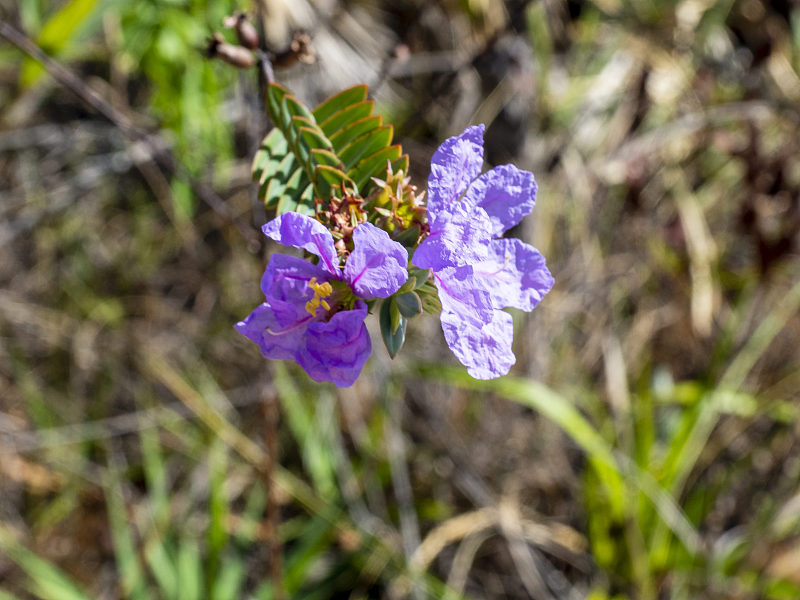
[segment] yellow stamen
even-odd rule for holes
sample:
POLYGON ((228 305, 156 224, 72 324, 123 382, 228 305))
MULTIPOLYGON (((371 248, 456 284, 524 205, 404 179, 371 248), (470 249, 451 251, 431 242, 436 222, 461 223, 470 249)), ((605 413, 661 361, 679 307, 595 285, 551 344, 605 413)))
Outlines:
POLYGON ((305 309, 313 316, 316 316, 316 309, 321 305, 326 310, 330 310, 330 304, 323 299, 331 295, 334 290, 328 281, 321 284, 317 283, 316 278, 312 278, 309 282, 309 286, 314 292, 314 297, 306 303, 305 309))

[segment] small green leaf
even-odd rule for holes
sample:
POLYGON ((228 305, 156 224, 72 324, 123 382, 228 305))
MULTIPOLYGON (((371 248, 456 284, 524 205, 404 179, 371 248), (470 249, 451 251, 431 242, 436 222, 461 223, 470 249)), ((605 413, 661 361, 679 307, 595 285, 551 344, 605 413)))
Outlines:
POLYGON ((396 356, 404 343, 407 320, 400 315, 396 305, 389 299, 382 301, 379 317, 381 332, 384 343, 391 358, 396 356), (393 333, 392 328, 393 317, 392 313, 396 311, 399 316, 398 326, 393 333))
POLYGON ((279 126, 282 121, 281 116, 280 117, 283 98, 290 93, 288 89, 277 83, 270 83, 267 88, 266 95, 266 106, 268 114, 274 125, 279 126))
MULTIPOLYGON (((374 154, 390 145, 393 135, 393 126, 387 125, 368 132, 356 138, 346 147, 339 152, 339 156, 349 169, 353 169, 363 158, 368 157, 374 154)), ((399 158, 399 154, 391 159, 399 158)))
POLYGON ((331 136, 330 141, 338 153, 359 136, 379 128, 382 126, 382 117, 377 115, 360 119, 348 124, 331 136))
POLYGON ((409 271, 409 278, 414 278, 416 282, 414 288, 415 290, 420 288, 429 280, 430 274, 430 269, 422 269, 414 268, 409 271))
POLYGON ((421 298, 414 292, 409 292, 395 296, 394 300, 401 315, 407 319, 412 318, 422 313, 423 310, 421 298))
POLYGON ((385 177, 387 166, 387 162, 397 160, 403 151, 400 145, 393 145, 378 151, 359 162, 357 166, 348 170, 348 175, 359 185, 359 189, 363 189, 365 194, 375 183, 370 181, 372 177, 385 177))
POLYGON ((414 247, 420 235, 420 227, 415 225, 415 226, 401 232, 393 237, 393 240, 408 248, 414 247))
POLYGON ((432 282, 427 281, 415 290, 420 297, 423 305, 423 312, 436 316, 440 314, 442 310, 441 302, 438 297, 438 291, 432 282))
POLYGON ((315 148, 316 149, 311 150, 310 157, 310 161, 315 167, 324 165, 338 169, 343 171, 344 167, 336 154, 328 150, 315 148))
POLYGON ((400 311, 396 303, 395 298, 390 299, 390 310, 391 330, 392 334, 396 334, 400 326, 403 316, 400 311))
POLYGON ((298 130, 302 140, 307 144, 310 149, 324 149, 331 150, 333 147, 330 142, 318 128, 315 126, 313 127, 300 127, 298 130))
POLYGON ((325 165, 320 165, 315 168, 314 175, 314 183, 318 194, 321 199, 326 200, 330 197, 330 191, 333 186, 340 186, 344 183, 350 189, 355 189, 355 185, 351 179, 341 170, 325 165))
POLYGON ((409 157, 406 153, 398 159, 392 162, 392 167, 393 173, 397 173, 401 171, 408 176, 409 164, 409 157))
POLYGON ((347 107, 331 116, 320 124, 322 129, 326 135, 333 136, 341 130, 345 128, 350 124, 359 120, 370 116, 374 108, 374 102, 370 100, 357 103, 347 107))
POLYGON ((311 123, 316 123, 314 116, 308 108, 293 95, 286 95, 284 98, 286 108, 292 117, 303 117, 311 123))
POLYGON ((326 120, 335 113, 340 111, 344 107, 366 100, 368 93, 368 87, 362 84, 346 89, 339 93, 324 101, 314 109, 313 114, 317 122, 322 122, 326 120))

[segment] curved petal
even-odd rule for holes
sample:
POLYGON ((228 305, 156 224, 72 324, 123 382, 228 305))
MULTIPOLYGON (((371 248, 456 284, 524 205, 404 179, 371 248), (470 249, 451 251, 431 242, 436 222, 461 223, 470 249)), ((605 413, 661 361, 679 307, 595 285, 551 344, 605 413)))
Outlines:
POLYGON ((516 238, 492 240, 489 246, 489 259, 474 266, 475 285, 491 295, 494 309, 513 307, 530 312, 552 288, 554 280, 545 263, 544 257, 533 247, 516 238))
POLYGON ((294 212, 287 212, 266 223, 262 228, 263 233, 280 244, 301 248, 321 258, 320 265, 336 278, 341 280, 341 274, 338 264, 338 260, 332 235, 324 225, 311 217, 294 212))
POLYGON ((433 273, 443 310, 467 315, 477 312, 485 312, 494 310, 493 300, 491 294, 479 286, 476 282, 473 267, 467 266, 446 268, 433 273))
POLYGON ((468 127, 461 135, 449 138, 437 149, 431 160, 431 170, 428 180, 428 212, 431 223, 435 222, 439 214, 446 211, 464 193, 471 181, 479 175, 483 165, 483 141, 484 125, 468 127))
POLYGON ((328 322, 314 321, 309 325, 305 339, 305 347, 295 355, 295 361, 316 381, 329 381, 340 387, 349 387, 355 382, 371 353, 371 341, 364 320, 367 314, 367 305, 359 300, 354 309, 335 313, 328 322))
POLYGON ((442 311, 441 316, 442 329, 448 346, 462 364, 466 366, 469 374, 476 379, 490 379, 505 375, 516 360, 512 351, 513 327, 511 315, 502 311, 483 311, 466 314, 447 311, 442 311))
POLYGON ((420 268, 431 268, 435 270, 474 263, 485 260, 488 255, 487 243, 491 238, 491 222, 482 208, 472 207, 458 200, 450 209, 447 217, 443 213, 431 228, 431 232, 414 253, 411 263, 420 268))
POLYGON ((307 321, 312 317, 306 309, 306 303, 314 297, 314 293, 308 285, 311 279, 315 279, 321 283, 331 278, 330 274, 319 266, 310 263, 299 258, 281 254, 276 254, 271 257, 262 279, 261 287, 266 299, 274 314, 276 322, 272 329, 273 333, 295 328, 298 322, 307 321))
POLYGON ((360 298, 370 299, 376 297, 388 298, 401 287, 407 279, 408 253, 402 245, 392 240, 386 232, 369 223, 362 223, 353 230, 354 251, 349 254, 344 270, 345 279, 360 298))
POLYGON ((510 164, 496 167, 477 178, 468 189, 464 197, 465 203, 483 208, 488 215, 492 223, 494 237, 499 237, 504 232, 521 221, 521 219, 533 210, 536 199, 537 186, 533 174, 519 169, 510 164))
POLYGON ((307 323, 311 319, 309 314, 304 322, 299 322, 296 327, 286 329, 283 324, 279 323, 272 306, 265 302, 259 306, 247 317, 234 326, 237 331, 258 345, 264 357, 274 359, 294 359, 297 351, 305 345, 305 335, 307 323), (280 331, 278 335, 271 332, 280 331))

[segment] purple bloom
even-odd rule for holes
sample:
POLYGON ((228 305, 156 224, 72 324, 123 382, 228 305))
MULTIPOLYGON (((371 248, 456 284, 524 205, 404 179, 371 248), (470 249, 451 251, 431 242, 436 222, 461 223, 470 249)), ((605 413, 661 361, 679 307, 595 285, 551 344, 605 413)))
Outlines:
POLYGON ((527 311, 532 310, 553 285, 553 279, 542 256, 535 248, 516 239, 505 239, 500 236, 533 210, 537 187, 532 174, 510 165, 500 166, 480 175, 483 159, 483 125, 468 128, 461 135, 446 140, 433 156, 428 185, 428 214, 430 233, 415 252, 411 261, 416 267, 432 269, 442 305, 441 322, 447 344, 472 376, 479 379, 489 379, 504 375, 516 360, 512 351, 513 330, 511 316, 501 309, 512 307, 527 311))
POLYGON ((354 250, 350 253, 344 269, 340 269, 332 235, 319 221, 290 211, 263 225, 262 232, 279 243, 304 249, 320 258, 319 265, 288 255, 273 255, 266 269, 260 285, 267 300, 236 326, 238 331, 259 345, 262 353, 266 358, 294 360, 316 381, 330 381, 341 387, 348 387, 354 383, 371 352, 371 343, 364 321, 368 311, 364 300, 391 295, 407 281, 407 252, 400 244, 391 240, 387 233, 368 223, 359 224, 353 232, 354 250))

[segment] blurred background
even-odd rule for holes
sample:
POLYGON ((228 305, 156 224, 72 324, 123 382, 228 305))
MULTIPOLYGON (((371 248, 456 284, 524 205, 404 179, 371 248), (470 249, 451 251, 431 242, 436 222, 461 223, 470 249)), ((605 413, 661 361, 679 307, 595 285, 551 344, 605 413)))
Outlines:
POLYGON ((398 1, 368 0, 0 0, 0 599, 270 599, 275 598, 798 599, 800 589, 800 4, 791 0, 398 1), (513 162, 538 177, 538 205, 514 232, 546 255, 557 285, 532 314, 514 313, 516 364, 508 377, 487 383, 471 380, 447 350, 436 318, 413 319, 402 354, 390 361, 371 316, 374 352, 359 381, 350 390, 315 384, 295 365, 267 360, 231 327, 261 302, 259 283, 270 247, 257 230, 268 219, 250 177, 251 158, 268 129, 257 72, 206 59, 205 47, 224 19, 235 10, 247 10, 263 27, 268 48, 280 53, 298 29, 307 32, 317 61, 276 71, 276 78, 310 106, 349 86, 364 82, 411 159, 411 177, 424 190, 430 156, 440 142, 472 123, 486 123, 487 164, 513 162))

